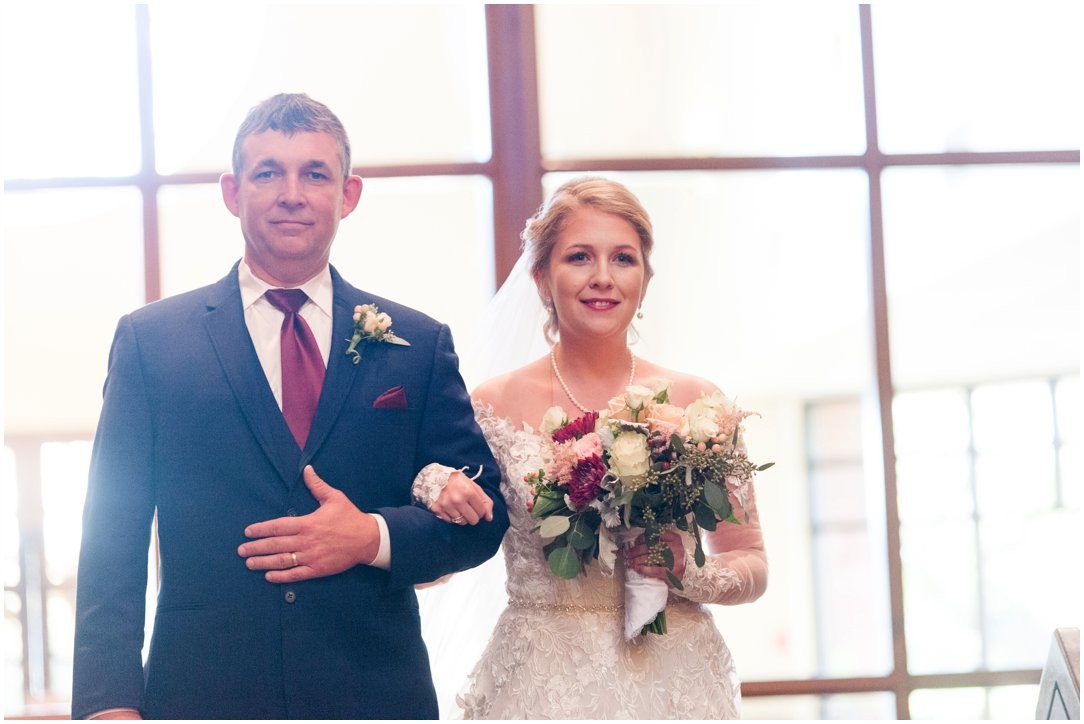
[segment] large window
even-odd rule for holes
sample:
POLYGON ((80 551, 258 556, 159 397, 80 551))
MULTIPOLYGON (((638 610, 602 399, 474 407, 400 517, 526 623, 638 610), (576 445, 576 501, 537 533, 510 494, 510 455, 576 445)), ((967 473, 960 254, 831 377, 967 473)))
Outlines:
MULTIPOLYGON (((771 570, 769 591, 755 604, 714 611, 742 675, 746 718, 1032 718, 1052 630, 1080 624, 1080 215, 1079 128, 1084 127, 1080 3, 1065 1, 1019 7, 969 4, 655 5, 274 4, 207 10, 179 5, 4 6, 2 23, 4 386, 3 530, 5 571, 4 714, 64 714, 70 693, 72 618, 80 513, 110 338, 119 315, 143 303, 219 279, 242 252, 236 221, 222 206, 216 181, 228 164, 235 127, 249 106, 281 89, 307 91, 343 116, 365 186, 358 211, 342 224, 331 261, 360 286, 406 302, 450 323, 461 352, 471 348, 474 321, 518 254, 518 230, 546 192, 573 173, 601 173, 628 183, 653 215, 657 244, 638 354, 709 378, 762 416, 747 423, 754 456, 777 462, 757 483, 771 570)), ((448 714, 464 668, 434 662, 443 711, 448 714)))

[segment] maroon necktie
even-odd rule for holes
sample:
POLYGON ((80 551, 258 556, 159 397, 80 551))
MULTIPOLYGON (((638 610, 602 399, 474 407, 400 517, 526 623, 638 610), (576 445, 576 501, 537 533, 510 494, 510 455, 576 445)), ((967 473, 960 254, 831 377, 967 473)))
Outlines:
POLYGON ((284 313, 285 317, 280 331, 282 379, 282 408, 285 419, 299 446, 304 448, 320 396, 325 374, 323 359, 310 328, 298 312, 308 298, 301 289, 270 289, 264 292, 271 304, 284 313))

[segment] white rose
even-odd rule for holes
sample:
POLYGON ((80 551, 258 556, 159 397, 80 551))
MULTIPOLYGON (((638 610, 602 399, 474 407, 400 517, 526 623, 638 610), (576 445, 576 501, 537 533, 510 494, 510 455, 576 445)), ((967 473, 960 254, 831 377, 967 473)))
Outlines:
POLYGON ((567 415, 561 406, 552 406, 544 414, 540 427, 541 431, 544 435, 551 435, 567 422, 567 415))
POLYGON ((363 324, 363 330, 367 333, 371 333, 375 331, 378 325, 378 322, 374 314, 365 314, 363 324))
POLYGON ((701 397, 686 408, 686 418, 688 422, 688 434, 696 442, 705 442, 710 438, 718 435, 719 431, 715 410, 711 403, 710 398, 701 397))
POLYGON ((652 392, 652 398, 658 398, 664 391, 667 392, 667 398, 672 381, 665 378, 658 377, 651 379, 648 383, 652 392))
POLYGON ((385 313, 381 312, 376 315, 376 322, 381 331, 386 331, 391 325, 391 319, 389 315, 385 313))
POLYGON ((653 401, 654 395, 653 391, 649 388, 641 385, 631 385, 626 388, 625 395, 625 403, 629 410, 634 411, 641 409, 646 405, 653 401))
POLYGON ((609 449, 611 467, 618 476, 623 478, 646 475, 650 466, 649 450, 645 436, 636 432, 624 432, 617 435, 609 449))
POLYGON ((709 413, 695 417, 689 419, 689 436, 696 442, 705 442, 711 438, 719 436, 719 427, 713 415, 709 413))

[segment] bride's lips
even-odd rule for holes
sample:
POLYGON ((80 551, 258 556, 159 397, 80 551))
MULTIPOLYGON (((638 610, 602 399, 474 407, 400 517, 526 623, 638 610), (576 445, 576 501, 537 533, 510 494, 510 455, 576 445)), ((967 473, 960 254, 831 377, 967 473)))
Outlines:
POLYGON ((617 300, 606 298, 581 299, 581 303, 590 309, 604 311, 614 308, 620 303, 617 300))

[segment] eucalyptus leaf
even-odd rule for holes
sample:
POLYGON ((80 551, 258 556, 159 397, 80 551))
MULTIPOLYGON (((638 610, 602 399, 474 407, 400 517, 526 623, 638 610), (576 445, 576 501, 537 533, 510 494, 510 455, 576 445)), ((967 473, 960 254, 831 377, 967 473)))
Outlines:
POLYGON ((539 494, 534 503, 531 513, 532 517, 537 518, 545 518, 567 507, 565 503, 563 495, 558 496, 547 491, 539 494))
POLYGON ((726 520, 732 520, 736 522, 733 513, 733 507, 730 501, 729 497, 727 497, 723 510, 717 511, 720 517, 726 520))
POLYGON ((558 538, 550 540, 549 542, 544 544, 542 549, 544 556, 548 557, 554 550, 567 545, 567 537, 563 536, 558 538))
POLYGON ((570 525, 570 521, 569 517, 555 515, 545 518, 542 522, 539 528, 539 534, 545 538, 550 538, 558 536, 569 530, 570 525))
POLYGON ((569 538, 570 543, 576 550, 585 551, 595 544, 597 539, 595 531, 581 516, 572 526, 569 538))
POLYGON ((677 590, 682 591, 684 590, 683 584, 680 579, 678 579, 674 573, 667 569, 667 575, 670 585, 677 590))
POLYGON ((672 570, 675 562, 674 555, 672 549, 668 546, 662 551, 663 562, 664 566, 668 569, 668 571, 672 570))
POLYGON ((694 514, 697 525, 701 528, 711 531, 716 529, 718 519, 714 511, 703 502, 703 500, 698 500, 694 507, 694 514))
POLYGON ((564 546, 553 550, 546 558, 552 572, 560 578, 571 579, 575 578, 581 571, 581 565, 580 560, 575 551, 571 546, 564 546))
POLYGON ((756 471, 763 471, 768 469, 774 466, 775 462, 769 462, 756 467, 756 471))
POLYGON ((591 545, 581 551, 580 550, 581 559, 585 561, 593 560, 599 556, 599 544, 597 538, 592 538, 591 545))
POLYGON ((724 507, 728 505, 728 501, 726 493, 718 483, 709 480, 704 483, 703 498, 709 507, 720 514, 720 517, 724 517, 723 511, 724 507))
POLYGON ((694 557, 694 561, 698 567, 703 567, 706 562, 706 558, 699 527, 695 519, 692 522, 692 536, 695 542, 694 557))

